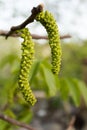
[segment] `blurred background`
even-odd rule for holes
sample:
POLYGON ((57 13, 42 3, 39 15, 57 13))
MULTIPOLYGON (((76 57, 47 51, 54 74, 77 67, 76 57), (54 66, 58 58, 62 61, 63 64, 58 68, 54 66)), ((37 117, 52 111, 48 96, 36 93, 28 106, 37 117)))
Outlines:
MULTIPOLYGON (((31 124, 31 126, 36 128, 36 130, 76 130, 87 130, 87 28, 86 30, 87 24, 87 0, 57 0, 33 0, 31 1, 27 0, 21 1, 23 0, 0 0, 0 30, 4 30, 9 31, 11 26, 15 26, 21 24, 24 20, 30 16, 32 8, 40 4, 44 4, 44 10, 50 11, 54 16, 57 22, 59 30, 60 36, 67 35, 72 36, 69 38, 61 39, 62 55, 62 63, 60 72, 58 76, 54 76, 50 70, 51 63, 50 48, 47 40, 34 40, 35 44, 35 59, 33 64, 31 70, 29 77, 29 81, 32 88, 38 101, 34 107, 29 106, 24 100, 21 94, 18 89, 18 77, 20 65, 21 51, 21 43, 22 39, 20 38, 10 37, 6 40, 4 36, 0 36, 0 113, 6 114, 11 117, 19 121, 22 121, 28 124, 31 124), (71 128, 69 129, 69 125, 74 116, 75 119, 71 128)), ((47 36, 46 30, 37 22, 35 21, 27 26, 32 34, 37 34, 43 36, 47 36)), ((27 129, 20 128, 12 125, 4 121, 0 120, 0 130, 25 130, 27 129)))

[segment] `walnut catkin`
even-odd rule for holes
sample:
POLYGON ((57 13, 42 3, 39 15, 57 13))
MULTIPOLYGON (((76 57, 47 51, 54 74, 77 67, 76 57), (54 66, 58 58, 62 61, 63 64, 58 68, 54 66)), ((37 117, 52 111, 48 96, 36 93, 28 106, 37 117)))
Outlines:
POLYGON ((51 61, 52 65, 52 71, 54 74, 58 74, 60 70, 61 60, 61 53, 62 55, 60 43, 60 38, 58 30, 58 27, 54 18, 52 14, 47 11, 46 11, 44 12, 39 13, 36 17, 36 20, 40 22, 45 28, 48 34, 49 42, 49 44, 51 49, 52 63, 51 61))
POLYGON ((36 99, 33 93, 32 92, 32 91, 29 84, 29 74, 31 66, 33 61, 34 55, 34 44, 32 40, 32 37, 31 37, 29 32, 27 28, 22 29, 17 31, 21 33, 21 38, 25 39, 24 40, 21 45, 22 45, 22 54, 20 68, 19 81, 18 79, 19 88, 23 95, 26 101, 32 105, 34 105, 36 101, 36 99))

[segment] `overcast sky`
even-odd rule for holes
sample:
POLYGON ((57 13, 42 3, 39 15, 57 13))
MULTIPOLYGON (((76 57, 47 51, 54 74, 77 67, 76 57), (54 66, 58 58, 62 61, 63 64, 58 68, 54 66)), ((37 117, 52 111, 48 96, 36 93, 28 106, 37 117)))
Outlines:
MULTIPOLYGON (((59 28, 61 35, 66 34, 68 34, 67 33, 80 38, 83 39, 87 39, 87 5, 87 1, 85 0, 51 0, 0 0, 0 29, 4 29, 8 30, 11 26, 20 24, 22 22, 30 15, 30 10, 34 7, 43 2, 45 9, 47 9, 52 13, 53 13, 58 23, 59 28)), ((33 34, 33 32, 35 33, 44 35, 46 33, 44 28, 43 27, 38 25, 39 24, 35 22, 35 24, 33 23, 27 26, 31 28, 30 29, 33 34)))

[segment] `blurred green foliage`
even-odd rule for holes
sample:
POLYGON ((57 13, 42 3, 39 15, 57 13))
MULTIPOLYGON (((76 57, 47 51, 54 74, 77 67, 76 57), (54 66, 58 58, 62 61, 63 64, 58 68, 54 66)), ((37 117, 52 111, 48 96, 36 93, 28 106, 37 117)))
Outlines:
MULTIPOLYGON (((87 41, 85 41, 81 43, 66 43, 62 42, 62 54, 63 52, 62 59, 62 63, 61 70, 59 76, 55 76, 51 71, 51 62, 50 49, 48 43, 40 44, 35 41, 36 42, 35 47, 35 60, 32 66, 29 80, 31 87, 34 91, 43 91, 45 94, 47 99, 48 98, 55 97, 56 99, 60 98, 60 99, 69 101, 69 98, 72 98, 73 102, 76 106, 79 106, 81 101, 81 95, 87 105, 87 99, 86 94, 87 96, 87 91, 86 84, 83 77, 84 77, 84 73, 83 72, 84 68, 87 69, 83 62, 84 59, 87 59, 87 41)), ((30 122, 33 116, 33 113, 30 106, 25 102, 21 94, 18 89, 18 83, 17 85, 19 71, 20 65, 21 51, 20 47, 21 39, 20 40, 16 38, 10 38, 6 40, 5 39, 1 37, 0 40, 0 91, 0 111, 5 114, 9 115, 9 116, 18 120, 21 121, 28 123, 30 122)), ((0 120, 0 124, 3 124, 2 127, 3 130, 8 130, 13 129, 13 126, 12 126, 7 123, 1 123, 4 122, 0 120)))

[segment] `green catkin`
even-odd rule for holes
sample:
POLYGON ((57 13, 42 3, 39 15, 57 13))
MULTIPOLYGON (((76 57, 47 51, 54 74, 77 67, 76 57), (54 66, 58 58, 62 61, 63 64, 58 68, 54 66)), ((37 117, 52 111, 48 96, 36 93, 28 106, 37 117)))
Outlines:
POLYGON ((58 27, 54 18, 52 14, 47 11, 46 11, 44 12, 39 13, 36 17, 36 20, 40 22, 45 28, 48 34, 49 42, 49 44, 51 49, 52 63, 51 61, 52 65, 52 71, 54 74, 58 74, 60 70, 61 60, 61 53, 62 55, 60 43, 60 38, 58 30, 58 27))
POLYGON ((27 28, 26 28, 16 31, 21 33, 21 38, 25 39, 24 40, 21 45, 22 45, 22 55, 20 67, 19 81, 18 82, 20 91, 21 91, 25 99, 29 104, 34 105, 36 101, 36 99, 33 93, 32 92, 31 88, 30 87, 28 79, 29 79, 29 74, 31 66, 33 61, 34 55, 34 44, 32 40, 32 37, 31 37, 29 32, 27 28))

